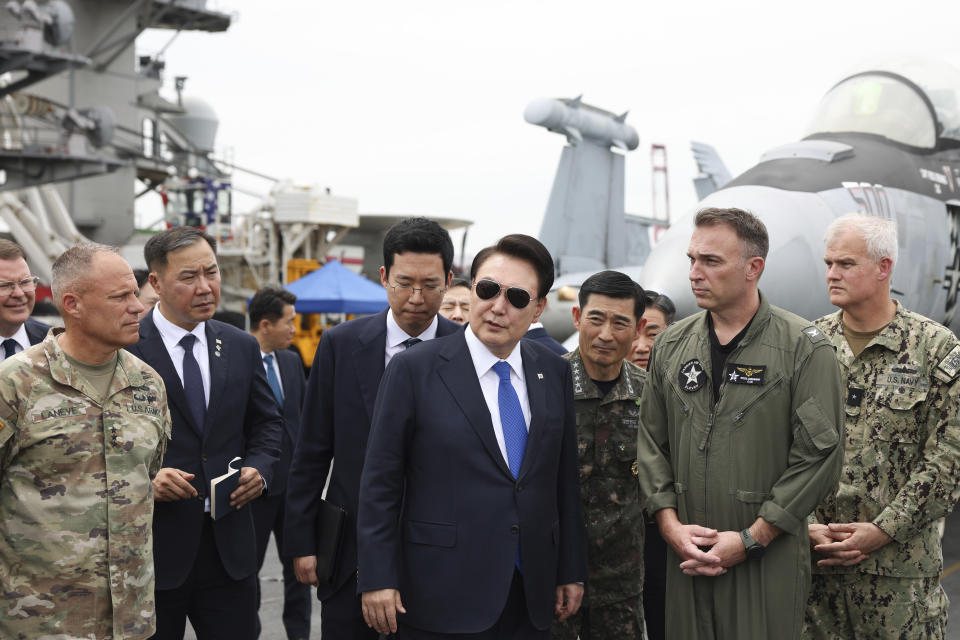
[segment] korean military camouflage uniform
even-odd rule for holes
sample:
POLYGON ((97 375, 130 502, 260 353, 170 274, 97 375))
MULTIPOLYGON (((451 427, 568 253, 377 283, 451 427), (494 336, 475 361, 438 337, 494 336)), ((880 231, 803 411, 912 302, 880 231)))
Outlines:
POLYGON ((644 525, 637 478, 636 442, 638 423, 638 399, 643 389, 646 372, 625 360, 619 380, 605 397, 586 373, 580 353, 577 349, 564 356, 570 363, 573 382, 582 498, 588 538, 588 578, 583 609, 563 623, 554 622, 552 634, 555 639, 575 640, 579 631, 585 640, 642 638, 644 626, 642 602, 644 525))
POLYGON ((823 332, 798 316, 770 305, 761 293, 759 309, 738 345, 725 359, 719 397, 714 399, 709 328, 705 311, 677 322, 656 337, 641 401, 638 435, 639 481, 650 513, 666 508, 676 509, 679 522, 739 533, 761 517, 784 532, 771 542, 762 558, 747 559, 717 577, 683 575, 678 556, 668 546, 666 637, 679 640, 786 640, 800 638, 810 581, 807 515, 836 487, 842 460, 843 397, 835 354, 823 332))
POLYGON ((960 383, 960 341, 945 327, 898 305, 894 320, 855 358, 843 335, 840 311, 816 321, 836 348, 846 392, 846 438, 844 462, 838 489, 813 513, 816 522, 872 522, 894 539, 852 567, 814 567, 814 583, 806 615, 805 638, 944 638, 948 601, 938 581, 942 568, 941 534, 944 518, 957 502, 960 473, 960 383))
POLYGON ((68 639, 114 640, 148 638, 155 630, 152 540, 153 493, 151 480, 159 470, 171 428, 164 385, 158 374, 146 364, 121 349, 106 400, 101 405, 96 391, 69 363, 56 338, 63 330, 55 330, 42 342, 0 364, 0 637, 5 640, 68 639))

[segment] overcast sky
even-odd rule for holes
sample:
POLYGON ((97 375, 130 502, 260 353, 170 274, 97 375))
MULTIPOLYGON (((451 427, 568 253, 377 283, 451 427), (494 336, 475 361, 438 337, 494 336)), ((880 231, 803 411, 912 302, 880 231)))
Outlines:
MULTIPOLYGON (((334 2, 317 0, 218 0, 207 5, 237 16, 226 34, 182 33, 165 53, 168 95, 175 75, 189 75, 185 93, 210 101, 221 121, 217 149, 227 149, 237 164, 303 184, 328 185, 335 193, 357 197, 361 212, 435 215, 473 220, 467 251, 474 251, 510 231, 537 235, 564 138, 524 122, 523 109, 533 98, 585 96, 583 101, 617 113, 630 109, 628 121, 640 134, 640 147, 627 155, 627 212, 649 215, 651 207, 650 143, 665 143, 668 151, 673 216, 695 207, 690 139, 714 144, 734 176, 752 166, 765 149, 800 138, 820 98, 834 83, 872 58, 893 53, 920 54, 960 65, 957 2, 825 1, 648 2, 644 1, 407 0, 334 2)), ((147 32, 138 41, 138 54, 155 53, 170 39, 170 32, 147 32)), ((247 188, 267 189, 268 183, 239 175, 236 181, 247 188)))

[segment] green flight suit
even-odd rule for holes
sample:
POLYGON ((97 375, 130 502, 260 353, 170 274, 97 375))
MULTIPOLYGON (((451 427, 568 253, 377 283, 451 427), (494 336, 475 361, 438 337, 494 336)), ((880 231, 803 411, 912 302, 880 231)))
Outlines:
POLYGON ((638 399, 642 393, 646 371, 625 360, 619 379, 605 397, 587 374, 578 348, 564 356, 570 362, 577 427, 581 492, 588 539, 588 578, 583 606, 589 609, 588 636, 584 634, 583 609, 563 623, 554 621, 552 632, 553 640, 584 638, 616 638, 622 640, 643 637, 644 621, 642 604, 644 523, 637 479, 638 467, 635 444, 638 427, 638 399))
POLYGON ((770 305, 761 293, 759 310, 736 349, 727 357, 718 402, 714 402, 711 380, 711 349, 706 311, 679 321, 657 337, 641 402, 638 438, 639 482, 650 513, 673 507, 682 523, 738 532, 752 524, 759 515, 784 532, 768 546, 764 558, 746 560, 719 577, 685 576, 679 568, 680 559, 670 549, 667 572, 667 637, 687 640, 726 639, 800 638, 810 581, 809 546, 805 520, 820 500, 836 488, 842 460, 843 397, 836 357, 828 339, 820 330, 798 316, 770 305))

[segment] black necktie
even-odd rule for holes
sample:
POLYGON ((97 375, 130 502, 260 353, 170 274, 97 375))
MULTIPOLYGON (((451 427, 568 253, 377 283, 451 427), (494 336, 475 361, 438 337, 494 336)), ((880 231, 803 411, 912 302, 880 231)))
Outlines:
POLYGON ((409 338, 400 343, 404 346, 405 350, 423 341, 418 338, 409 338))
POLYGON ((206 411, 206 403, 203 382, 199 365, 193 353, 193 346, 197 338, 192 334, 187 334, 180 340, 179 345, 184 349, 183 368, 183 385, 188 405, 197 425, 202 432, 204 426, 206 411))
POLYGON ((4 359, 9 358, 16 354, 16 348, 18 344, 13 338, 6 338, 2 343, 5 352, 4 359))

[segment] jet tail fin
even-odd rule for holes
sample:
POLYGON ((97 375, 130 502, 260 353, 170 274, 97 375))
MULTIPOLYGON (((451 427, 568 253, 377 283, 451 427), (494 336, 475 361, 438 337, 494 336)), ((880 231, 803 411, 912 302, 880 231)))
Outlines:
POLYGON ((691 141, 691 149, 700 174, 694 180, 694 185, 698 195, 701 200, 726 184, 732 179, 731 174, 713 146, 702 142, 691 141))

